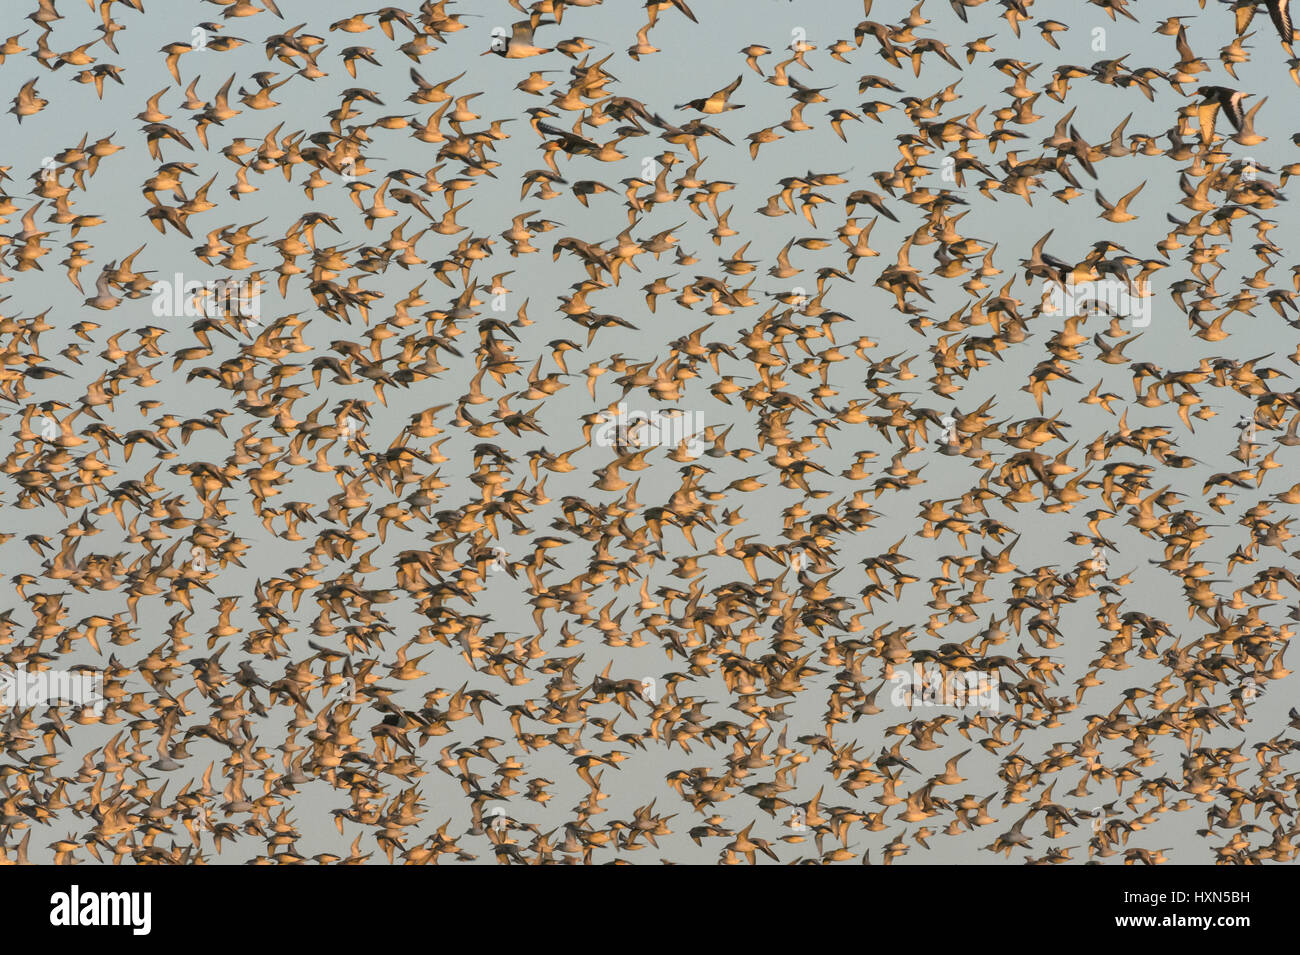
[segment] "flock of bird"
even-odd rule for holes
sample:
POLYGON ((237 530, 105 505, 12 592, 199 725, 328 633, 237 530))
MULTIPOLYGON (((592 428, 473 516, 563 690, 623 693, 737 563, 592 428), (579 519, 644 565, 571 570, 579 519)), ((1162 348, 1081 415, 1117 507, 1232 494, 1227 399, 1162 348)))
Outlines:
POLYGON ((40 0, 0 46, 10 138, 49 156, 0 178, 0 377, 6 601, 0 617, 0 662, 8 672, 74 670, 103 680, 98 700, 6 698, 0 709, 0 857, 6 862, 181 864, 777 862, 1256 863, 1296 859, 1300 713, 1287 704, 1284 654, 1300 614, 1290 529, 1300 488, 1287 477, 1300 443, 1298 266, 1284 252, 1287 120, 1300 76, 1287 0, 1204 0, 1180 17, 1144 19, 1135 0, 1071 4, 1072 23, 1038 17, 1033 0, 874 2, 769 4, 695 0, 441 0, 355 12, 334 0, 151 0, 40 0), (994 689, 961 702, 896 689, 936 675, 994 689), (575 34, 616 5, 636 22, 625 36, 575 34), (1086 283, 1124 293, 1061 306, 1054 290, 1086 283), (71 129, 72 102, 95 104, 96 130, 71 129), (159 48, 129 45, 151 29, 177 38, 159 48), (1096 40, 1141 34, 1140 54, 1096 40), (971 97, 975 72, 1006 87, 971 97), (1147 327, 1113 301, 1150 305, 1147 327))

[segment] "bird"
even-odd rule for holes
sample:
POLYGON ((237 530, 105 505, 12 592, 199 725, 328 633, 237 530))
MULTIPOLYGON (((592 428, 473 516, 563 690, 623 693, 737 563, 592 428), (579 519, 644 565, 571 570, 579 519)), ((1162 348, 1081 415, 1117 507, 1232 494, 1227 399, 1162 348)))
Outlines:
POLYGON ((23 84, 18 93, 14 98, 12 108, 8 111, 16 117, 17 122, 21 123, 23 118, 35 115, 43 110, 49 105, 49 101, 37 95, 36 84, 39 78, 33 78, 23 84))
POLYGON ((1146 186, 1145 181, 1124 195, 1118 202, 1112 205, 1103 198, 1099 190, 1096 191, 1097 202, 1104 210, 1098 217, 1114 223, 1121 223, 1131 221, 1139 217, 1127 212, 1128 203, 1146 186))

